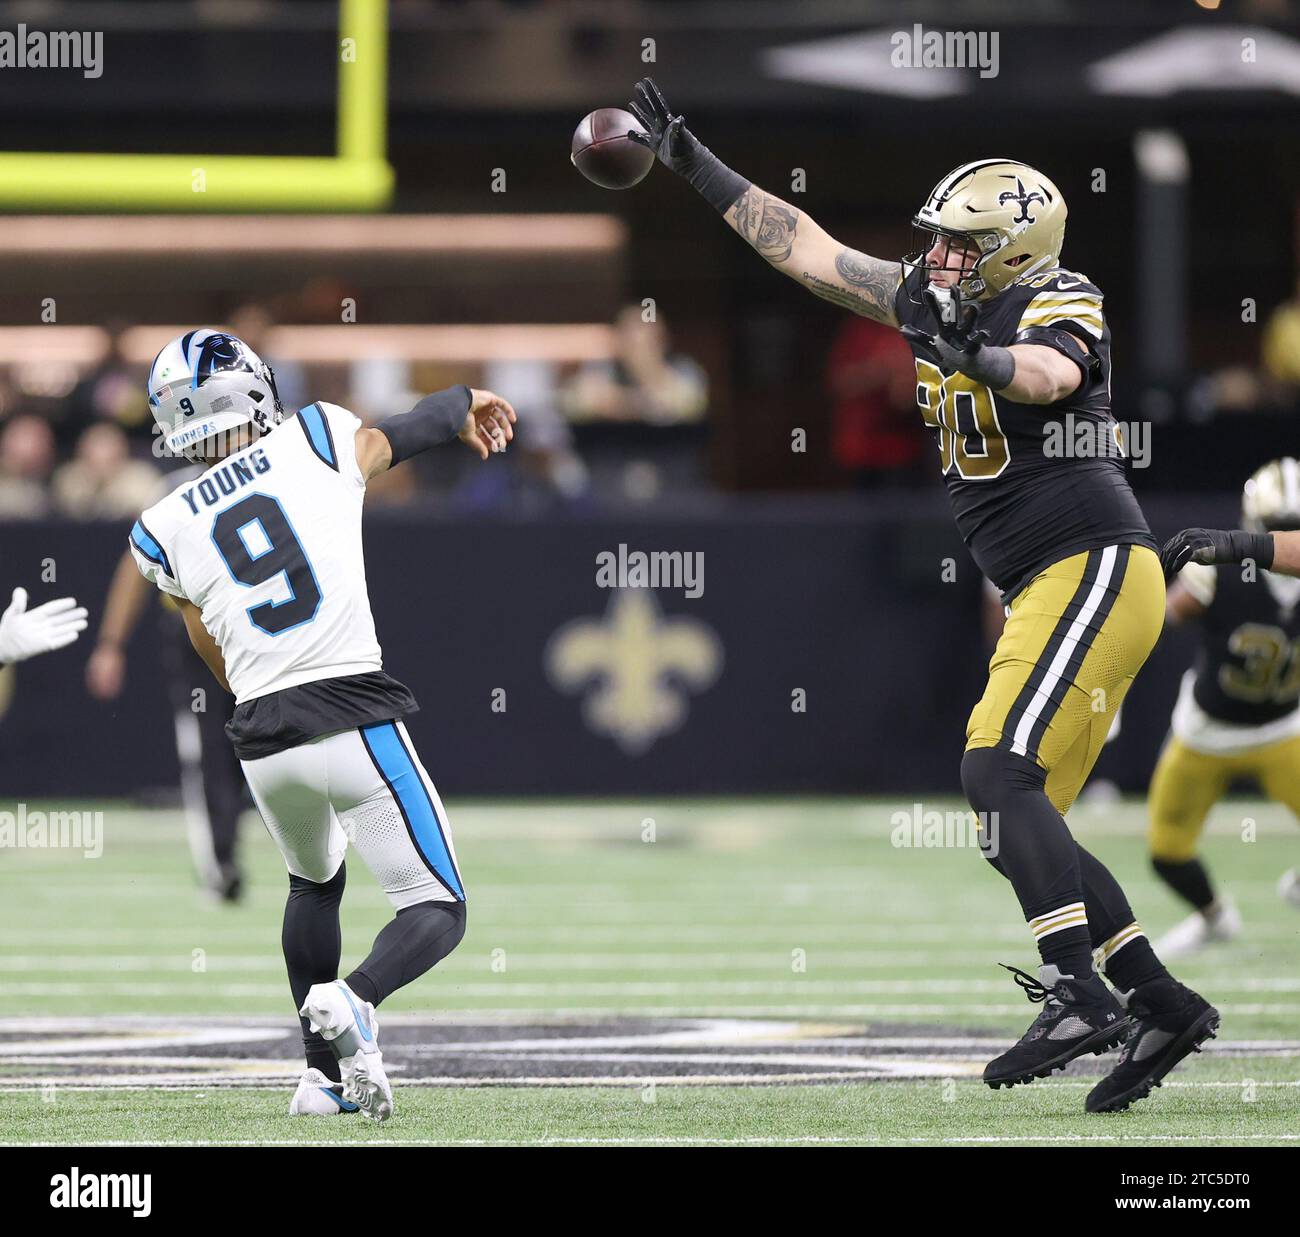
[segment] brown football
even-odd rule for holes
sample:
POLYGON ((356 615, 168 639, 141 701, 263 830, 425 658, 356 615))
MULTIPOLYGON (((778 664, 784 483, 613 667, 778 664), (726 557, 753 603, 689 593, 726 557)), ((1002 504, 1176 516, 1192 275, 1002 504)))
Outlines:
POLYGON ((601 108, 590 113, 576 126, 571 145, 571 161, 588 180, 606 189, 624 189, 635 185, 646 176, 655 160, 653 151, 630 140, 627 136, 629 130, 644 134, 644 129, 631 113, 619 108, 601 108))

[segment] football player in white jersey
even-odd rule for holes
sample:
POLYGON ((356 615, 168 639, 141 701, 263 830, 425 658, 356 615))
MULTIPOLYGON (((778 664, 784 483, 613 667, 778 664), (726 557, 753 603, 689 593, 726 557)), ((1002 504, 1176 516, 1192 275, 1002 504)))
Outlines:
POLYGON ((426 397, 411 410, 370 429, 343 407, 317 402, 285 418, 270 368, 240 340, 224 332, 194 330, 170 342, 156 357, 148 379, 149 403, 170 450, 212 466, 144 512, 130 533, 130 550, 143 574, 177 601, 194 647, 237 700, 229 734, 260 812, 287 865, 290 885, 282 938, 290 985, 302 1022, 307 1065, 289 1109, 292 1114, 330 1115, 355 1109, 382 1122, 392 1113, 392 1095, 379 1052, 374 1006, 448 955, 464 935, 465 893, 444 808, 401 719, 418 707, 408 689, 384 672, 367 593, 361 534, 362 505, 368 480, 420 451, 458 437, 485 459, 511 442, 515 413, 506 399, 461 385, 426 397), (397 911, 363 962, 341 981, 339 907, 345 880, 344 851, 353 844, 397 911))

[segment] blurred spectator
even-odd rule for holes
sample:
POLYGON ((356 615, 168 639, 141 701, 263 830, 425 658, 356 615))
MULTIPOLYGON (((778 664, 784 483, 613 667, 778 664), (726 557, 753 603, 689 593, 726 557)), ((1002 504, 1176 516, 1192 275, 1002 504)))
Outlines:
POLYGON ((661 317, 646 320, 641 305, 631 304, 622 309, 615 320, 615 356, 609 360, 585 362, 563 391, 564 409, 572 420, 641 421, 662 424, 699 420, 707 409, 708 383, 703 369, 690 357, 670 352, 668 335, 661 317))
POLYGON ((460 506, 482 508, 510 503, 525 506, 555 502, 577 502, 589 491, 588 470, 574 448, 572 429, 558 411, 555 366, 549 361, 533 359, 493 360, 485 366, 483 385, 491 390, 506 392, 521 418, 505 460, 495 468, 469 468, 455 496, 460 506))
POLYGON ((1273 381, 1287 388, 1293 398, 1300 389, 1300 288, 1292 298, 1276 307, 1270 315, 1265 326, 1262 348, 1262 359, 1265 370, 1273 381))
POLYGON ((916 401, 916 370, 909 347, 896 331, 859 316, 845 318, 832 345, 826 369, 826 386, 832 402, 832 451, 837 465, 866 486, 916 479, 920 460, 928 447, 927 437, 916 401))
POLYGON ((79 519, 112 519, 133 516, 155 501, 159 487, 160 474, 150 463, 130 458, 126 434, 115 424, 103 423, 87 428, 78 442, 74 459, 60 467, 54 475, 53 490, 56 506, 61 513, 79 519))
POLYGON ((71 451, 85 429, 100 421, 111 421, 129 431, 146 435, 151 433, 153 422, 143 390, 145 375, 139 367, 130 365, 121 352, 122 324, 112 324, 107 327, 108 345, 104 356, 94 369, 78 382, 52 415, 60 453, 66 455, 71 451))
POLYGON ((46 484, 55 462, 55 437, 47 422, 33 415, 20 415, 7 422, 0 431, 0 518, 35 518, 46 514, 49 508, 46 484))

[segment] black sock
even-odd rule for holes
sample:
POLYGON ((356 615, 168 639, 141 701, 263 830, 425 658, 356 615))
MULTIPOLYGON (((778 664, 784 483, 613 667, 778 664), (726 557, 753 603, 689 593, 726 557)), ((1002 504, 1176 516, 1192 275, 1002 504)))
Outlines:
POLYGON ((1055 931, 1039 941, 1040 956, 1045 965, 1055 965, 1061 973, 1084 981, 1094 975, 1092 945, 1088 928, 1085 924, 1055 931))
MULTIPOLYGON (((331 881, 320 884, 292 875, 282 928, 282 944, 295 1010, 299 1009, 312 985, 337 979, 341 948, 339 905, 346 882, 346 866, 342 864, 331 881)), ((307 1065, 319 1069, 335 1082, 340 1080, 340 1072, 333 1051, 319 1033, 311 1033, 309 1019, 299 1016, 307 1065)))
POLYGON ((341 1083, 341 1072, 339 1063, 328 1043, 318 1034, 304 1033, 303 1040, 305 1057, 307 1066, 318 1070, 334 1083, 341 1083))
POLYGON ((1164 860, 1152 857, 1152 867, 1161 880, 1183 899, 1199 911, 1203 911, 1214 902, 1215 898, 1206 867, 1198 857, 1183 861, 1164 860))
POLYGON ((1107 960, 1104 967, 1106 976, 1115 988, 1125 993, 1153 980, 1173 978, 1155 954, 1147 938, 1142 934, 1126 943, 1107 960))
POLYGON ((458 945, 464 934, 467 907, 463 901, 429 901, 404 908, 380 931, 368 956, 347 978, 346 982, 362 999, 376 1006, 394 991, 424 974, 458 945))

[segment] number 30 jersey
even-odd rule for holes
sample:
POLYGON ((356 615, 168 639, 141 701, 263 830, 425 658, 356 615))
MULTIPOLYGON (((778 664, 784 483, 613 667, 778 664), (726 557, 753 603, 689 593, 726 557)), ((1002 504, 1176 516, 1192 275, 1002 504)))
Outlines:
POLYGON ((1185 678, 1174 716, 1174 733, 1190 746, 1209 751, 1241 750, 1300 733, 1300 581, 1265 571, 1246 579, 1238 565, 1206 566, 1189 562, 1178 579, 1204 609, 1200 619, 1202 638, 1196 666, 1185 678))
POLYGON ((362 543, 362 510, 366 483, 356 460, 355 435, 361 423, 353 413, 325 402, 304 408, 250 446, 224 459, 144 512, 130 533, 130 549, 141 572, 164 592, 189 601, 201 611, 203 624, 221 649, 230 685, 240 708, 268 696, 322 681, 378 673, 383 664, 368 597, 362 543))
MULTIPOLYGON (((1077 389, 1056 404, 1041 406, 1018 403, 959 372, 944 369, 933 350, 912 342, 917 374, 917 400, 925 423, 935 436, 940 464, 958 527, 980 570, 998 587, 1007 602, 1047 566, 1078 553, 1115 544, 1137 544, 1157 548, 1126 477, 1122 439, 1110 408, 1110 335, 1100 290, 1083 276, 1057 267, 1013 285, 981 305, 978 324, 999 347, 1027 341, 1057 348, 1061 331, 1082 340, 1096 363, 1077 389)), ((936 325, 927 306, 917 304, 923 271, 909 271, 894 297, 897 320, 933 334, 936 325)))

